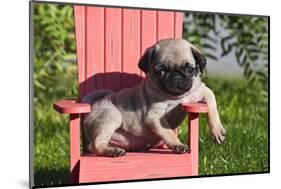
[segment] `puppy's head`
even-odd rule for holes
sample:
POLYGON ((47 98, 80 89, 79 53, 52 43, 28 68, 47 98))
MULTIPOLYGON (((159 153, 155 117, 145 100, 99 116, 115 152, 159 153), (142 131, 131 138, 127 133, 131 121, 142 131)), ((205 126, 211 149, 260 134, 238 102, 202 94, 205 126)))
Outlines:
POLYGON ((139 61, 139 68, 146 73, 146 76, 151 78, 152 82, 165 92, 171 95, 176 96, 182 95, 190 90, 192 86, 194 81, 199 78, 199 72, 203 73, 202 72, 206 65, 206 59, 192 44, 187 41, 183 39, 166 39, 160 41, 151 47, 146 50, 146 51, 139 61))

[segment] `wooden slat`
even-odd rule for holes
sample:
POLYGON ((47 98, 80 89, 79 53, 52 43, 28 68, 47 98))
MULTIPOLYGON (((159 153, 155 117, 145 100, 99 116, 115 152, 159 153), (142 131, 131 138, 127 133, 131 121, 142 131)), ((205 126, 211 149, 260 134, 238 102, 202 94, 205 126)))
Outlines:
POLYGON ((104 63, 103 65, 104 56, 104 10, 103 8, 93 7, 87 7, 86 10, 86 17, 85 21, 86 25, 86 60, 87 60, 85 77, 86 79, 86 92, 90 92, 94 90, 95 89, 102 88, 103 83, 103 79, 101 75, 95 75, 97 74, 104 71, 104 63))
POLYGON ((74 7, 75 21, 75 28, 76 42, 77 54, 78 70, 79 90, 79 97, 80 99, 84 96, 85 92, 85 68, 86 64, 85 51, 86 53, 85 46, 85 7, 83 6, 76 6, 74 7))
MULTIPOLYGON (((143 55, 146 49, 156 43, 157 39, 156 40, 157 35, 156 18, 156 11, 148 10, 141 10, 141 50, 141 56, 143 55)), ((144 76, 146 74, 141 72, 141 75, 144 76)))
POLYGON ((140 82, 140 78, 135 76, 140 75, 140 72, 138 66, 138 62, 140 55, 140 10, 127 9, 123 9, 122 20, 122 27, 123 25, 122 34, 122 72, 123 72, 121 80, 121 88, 131 87, 135 85, 140 82), (126 73, 132 74, 134 75, 129 75, 126 73))
POLYGON ((141 13, 142 11, 141 36, 141 54, 143 54, 147 48, 151 46, 155 43, 156 43, 156 34, 157 30, 156 25, 156 11, 146 10, 142 10, 141 13))
POLYGON ((106 74, 105 79, 105 88, 108 88, 114 90, 112 91, 116 91, 120 90, 120 82, 121 60, 121 9, 119 8, 105 8, 105 70, 106 74))
POLYGON ((175 38, 182 38, 183 22, 183 13, 179 12, 175 12, 174 17, 174 28, 175 38))
POLYGON ((162 11, 157 11, 157 26, 158 24, 157 33, 157 39, 158 41, 162 39, 169 38, 174 38, 174 20, 175 20, 174 16, 174 12, 162 11))
POLYGON ((94 38, 97 34, 95 34, 95 27, 93 19, 94 19, 94 12, 92 8, 93 7, 85 7, 85 40, 86 46, 85 53, 86 57, 85 74, 85 89, 86 93, 93 90, 95 82, 94 81, 93 77, 92 77, 94 73, 94 58, 96 54, 94 52, 94 48, 93 48, 95 43, 94 38))
POLYGON ((153 152, 141 153, 128 152, 126 156, 115 158, 104 157, 100 157, 82 156, 80 162, 81 173, 79 180, 81 182, 93 182, 110 181, 123 180, 142 179, 157 178, 172 177, 176 177, 187 176, 191 174, 191 169, 190 154, 175 154, 167 149, 155 149, 151 151, 153 152), (93 169, 91 168, 96 167, 93 169))
POLYGON ((92 53, 94 54, 93 65, 94 63, 95 81, 95 88, 93 89, 100 89, 104 87, 103 79, 103 75, 100 73, 103 73, 105 69, 104 64, 104 32, 105 34, 104 27, 104 8, 92 7, 93 21, 92 26, 93 24, 94 29, 93 33, 92 33, 94 41, 93 45, 93 49, 92 53))
MULTIPOLYGON (((84 171, 85 175, 80 176, 79 181, 80 183, 95 182, 100 182, 117 181, 128 180, 149 179, 169 178, 176 177, 184 177, 191 176, 190 172, 191 168, 191 165, 186 165, 182 164, 184 165, 172 166, 165 166, 164 170, 163 166, 159 167, 149 166, 143 166, 139 167, 134 165, 132 166, 121 166, 117 169, 105 170, 106 171, 99 170, 97 171, 93 169, 90 171, 84 171), (140 171, 143 170, 145 171, 140 171)), ((165 162, 165 159, 159 159, 164 162, 165 162)))

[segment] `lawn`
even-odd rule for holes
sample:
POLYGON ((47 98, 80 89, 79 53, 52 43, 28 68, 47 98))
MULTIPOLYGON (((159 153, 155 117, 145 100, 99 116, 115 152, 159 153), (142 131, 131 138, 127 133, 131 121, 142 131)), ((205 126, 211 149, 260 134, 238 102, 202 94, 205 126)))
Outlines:
MULTIPOLYGON (((215 145, 211 141, 205 115, 202 115, 200 121, 200 134, 199 175, 228 174, 258 172, 265 172, 269 171, 268 158, 268 104, 267 99, 262 92, 261 87, 259 83, 250 83, 244 80, 207 78, 206 81, 207 85, 215 92, 222 122, 227 131, 227 138, 225 143, 221 145, 215 145)), ((65 95, 64 91, 69 88, 73 89, 71 82, 77 79, 73 78, 68 78, 66 83, 58 83, 57 86, 62 86, 61 92, 50 95, 45 95, 46 100, 43 104, 35 103, 34 138, 34 159, 35 185, 39 186, 43 185, 64 184, 68 184, 69 164, 69 129, 67 124, 68 117, 56 113, 52 108, 52 102, 56 99, 76 97, 65 95)), ((179 136, 181 140, 185 141, 186 135, 186 126, 184 121, 181 127, 179 136)), ((58 81, 62 82, 67 80, 59 78, 58 81)), ((35 91, 35 95, 39 95, 40 91, 35 91)))

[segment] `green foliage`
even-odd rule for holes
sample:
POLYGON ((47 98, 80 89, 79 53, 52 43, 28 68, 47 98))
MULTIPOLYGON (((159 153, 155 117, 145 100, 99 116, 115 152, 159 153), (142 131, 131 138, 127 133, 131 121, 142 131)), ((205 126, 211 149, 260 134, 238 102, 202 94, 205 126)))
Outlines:
POLYGON ((76 51, 74 33, 74 29, 73 10, 72 6, 65 6, 50 4, 33 3, 34 7, 34 96, 34 158, 35 184, 38 185, 46 184, 50 185, 67 183, 69 179, 69 139, 68 118, 59 114, 52 109, 53 102, 58 100, 67 98, 76 99, 78 87, 77 80, 76 51))
MULTIPOLYGON (((65 93, 64 89, 64 85, 58 85, 58 77, 65 74, 74 75, 76 76, 76 64, 71 64, 71 60, 75 60, 75 49, 76 51, 74 36, 74 29, 73 10, 72 6, 68 6, 51 4, 46 4, 34 3, 34 99, 35 103, 44 103, 45 98, 45 94, 58 97, 58 94, 65 93)), ((76 93, 77 87, 68 89, 66 96, 71 96, 76 93)))
POLYGON ((264 17, 242 16, 236 16, 192 13, 186 13, 187 18, 186 23, 185 36, 183 36, 201 48, 207 57, 216 60, 220 57, 222 57, 234 52, 238 65, 244 68, 244 76, 250 81, 259 80, 263 85, 264 96, 267 98, 268 83, 268 18, 264 17), (218 47, 221 47, 222 51, 221 55, 217 55, 218 47))
POLYGON ((186 20, 184 24, 184 28, 183 37, 184 38, 188 39, 192 44, 194 44, 199 47, 204 51, 204 55, 208 58, 212 59, 217 60, 218 58, 216 54, 218 40, 216 34, 216 16, 213 14, 196 14, 186 13, 186 20))

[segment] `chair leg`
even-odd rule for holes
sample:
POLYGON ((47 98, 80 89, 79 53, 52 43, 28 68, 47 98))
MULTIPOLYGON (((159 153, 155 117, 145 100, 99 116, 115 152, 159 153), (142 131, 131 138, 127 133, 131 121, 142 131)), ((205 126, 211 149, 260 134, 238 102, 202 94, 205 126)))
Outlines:
POLYGON ((71 183, 73 183, 74 184, 79 182, 79 175, 80 161, 79 163, 80 155, 80 119, 79 114, 70 114, 70 175, 71 183))
POLYGON ((70 170, 70 183, 73 184, 77 184, 79 183, 80 167, 80 161, 78 161, 74 167, 70 170))
POLYGON ((198 162, 199 144, 198 145, 199 137, 199 114, 197 113, 188 113, 188 139, 187 143, 189 146, 191 150, 192 171, 192 173, 193 177, 194 176, 198 175, 198 162))

